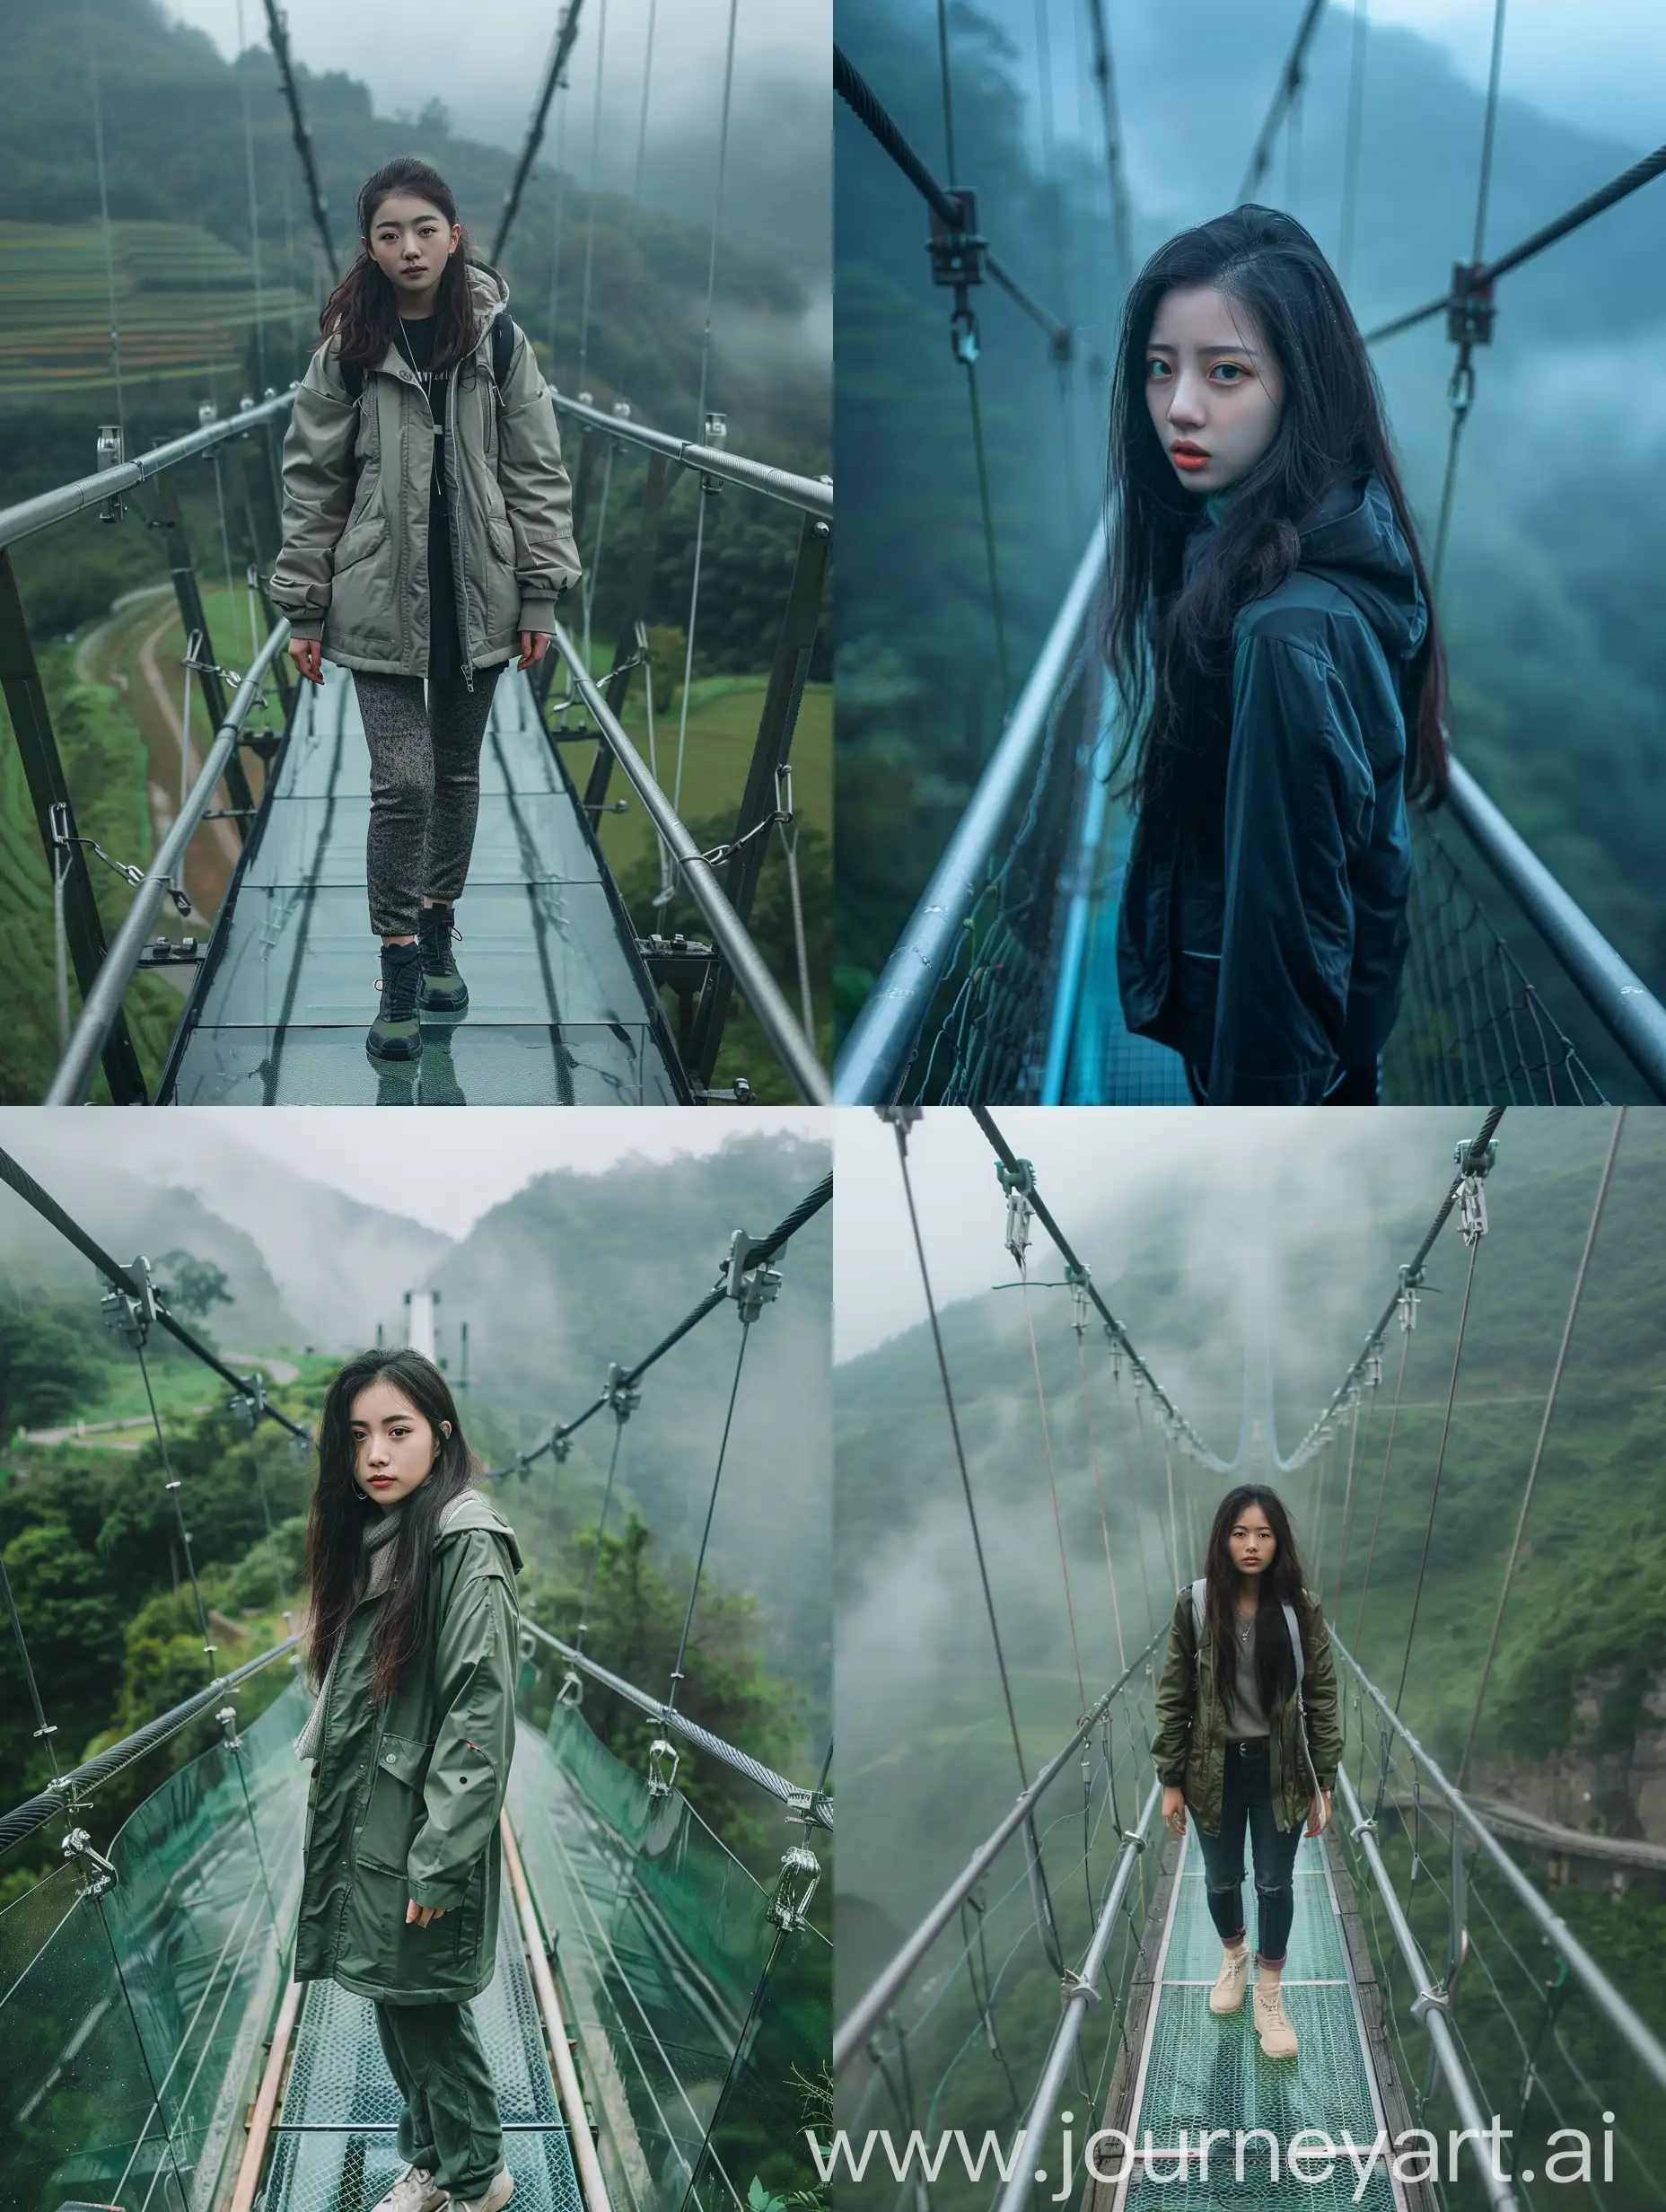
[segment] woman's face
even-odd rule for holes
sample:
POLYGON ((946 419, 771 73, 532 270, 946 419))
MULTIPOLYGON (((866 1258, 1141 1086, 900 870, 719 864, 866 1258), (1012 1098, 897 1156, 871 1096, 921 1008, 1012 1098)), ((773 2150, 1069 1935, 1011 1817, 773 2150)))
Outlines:
POLYGON ((367 247, 402 298, 419 298, 436 291, 446 262, 461 240, 460 224, 448 224, 442 212, 430 202, 412 195, 392 194, 383 199, 374 212, 367 247))
POLYGON ((1241 1575, 1248 1578, 1258 1577, 1267 1570, 1276 1548, 1276 1540, 1263 1511, 1250 1505, 1237 1520, 1229 1534, 1229 1546, 1232 1558, 1241 1575))
POLYGON ((1284 395, 1284 376, 1257 326, 1242 305, 1212 286, 1170 290, 1159 303, 1145 351, 1145 393, 1152 422, 1178 480, 1193 493, 1206 494, 1223 491, 1260 460, 1271 445, 1279 426, 1284 395))
POLYGON ((450 1434, 450 1423, 442 1423, 438 1437, 430 1423, 390 1382, 383 1378, 372 1382, 355 1398, 350 1411, 350 1430, 355 1453, 355 1480, 369 1497, 385 1506, 404 1498, 427 1478, 436 1459, 442 1439, 450 1434))

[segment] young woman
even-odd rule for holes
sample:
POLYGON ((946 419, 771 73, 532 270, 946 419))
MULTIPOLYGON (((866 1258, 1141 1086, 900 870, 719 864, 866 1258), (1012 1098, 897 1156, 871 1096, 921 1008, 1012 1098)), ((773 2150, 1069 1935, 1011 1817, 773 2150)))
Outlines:
POLYGON ((1118 917, 1118 970, 1127 1025, 1179 1051, 1199 1103, 1376 1103, 1381 1049, 1396 1020, 1408 933, 1408 799, 1438 800, 1447 787, 1444 663, 1421 555, 1384 425, 1381 394, 1343 290, 1311 236, 1289 215, 1252 204, 1171 240, 1146 265, 1127 299, 1109 438, 1114 522, 1107 652, 1122 700, 1122 752, 1136 823, 1118 917))
POLYGON ((513 1750, 519 1549, 509 1523, 470 1482, 474 1466, 448 1385, 429 1360, 407 1350, 360 1354, 331 1382, 320 1424, 319 1478, 309 1511, 310 1681, 319 1694, 295 1751, 313 1760, 294 1970, 296 1980, 327 1978, 371 2000, 388 2066, 404 2102, 395 2145, 405 2166, 374 2212, 435 2212, 450 2197, 452 2212, 499 2212, 512 2193, 495 2087, 469 2006, 495 1973, 501 1875, 499 1821, 513 1750))
POLYGON ((555 413, 529 340, 506 317, 507 286, 494 269, 472 260, 450 189, 428 164, 403 156, 374 172, 358 194, 362 252, 321 311, 320 345, 298 389, 284 449, 284 543, 269 584, 273 602, 291 621, 290 655, 303 676, 320 684, 323 657, 352 669, 372 762, 367 864, 371 927, 381 939, 381 1007, 366 1042, 374 1058, 408 1061, 421 1054, 420 1011, 457 1016, 469 998, 452 952, 454 906, 464 887, 475 830, 480 749, 496 678, 513 654, 524 670, 546 651, 558 599, 580 575, 555 413))
POLYGON ((1213 2013, 1228 2014, 1241 2006, 1249 1970, 1241 1883, 1246 1825, 1251 1843, 1259 1918, 1253 2014, 1263 2052, 1273 2058, 1295 2057, 1298 2039, 1282 2005, 1282 1978, 1294 1909, 1293 1865, 1302 1835, 1318 1835, 1330 1816, 1332 1789, 1342 1751, 1333 1662, 1318 1599, 1306 1587, 1285 1508, 1272 1489, 1249 1483, 1232 1489, 1216 1512, 1207 1548, 1202 1641, 1197 1638, 1191 1586, 1178 1593, 1156 1704, 1155 1765, 1163 1787, 1162 1814, 1170 1833, 1183 1836, 1188 1805, 1196 1818, 1209 1909, 1225 1955, 1208 2002, 1213 2013), (1293 1609, 1301 1639, 1303 1672, 1299 1690, 1285 1607, 1293 1609))

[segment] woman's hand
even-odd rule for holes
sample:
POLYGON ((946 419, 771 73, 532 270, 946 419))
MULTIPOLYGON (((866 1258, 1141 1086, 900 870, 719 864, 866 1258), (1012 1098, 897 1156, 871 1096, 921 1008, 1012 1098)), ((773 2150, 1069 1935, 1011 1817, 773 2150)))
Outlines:
POLYGON ((421 1927, 425 1927, 433 1921, 443 1916, 446 1909, 423 1908, 417 1906, 415 1900, 408 1900, 405 1924, 409 1925, 414 1921, 421 1927))
POLYGON ((541 658, 549 643, 549 634, 522 631, 520 635, 521 656, 516 664, 518 669, 526 669, 541 658))
POLYGON ((1185 1833, 1185 1802, 1183 1790, 1179 1786, 1165 1786, 1162 1798, 1162 1808, 1163 1822, 1172 1835, 1179 1836, 1185 1833))
POLYGON ((287 648, 288 654, 300 674, 312 683, 321 685, 321 641, 315 639, 291 639, 287 648))
POLYGON ((1305 1835, 1310 1838, 1317 1836, 1329 1820, 1331 1813, 1331 1792, 1320 1791, 1311 1798, 1305 1835))

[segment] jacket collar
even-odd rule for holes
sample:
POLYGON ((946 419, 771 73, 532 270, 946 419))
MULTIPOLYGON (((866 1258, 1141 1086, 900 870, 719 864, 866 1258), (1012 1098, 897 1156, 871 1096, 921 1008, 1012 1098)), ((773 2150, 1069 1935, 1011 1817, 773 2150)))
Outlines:
MULTIPOLYGON (((476 352, 482 346, 499 310, 508 303, 509 292, 506 281, 492 265, 472 260, 469 269, 476 352)), ((377 368, 408 383, 416 381, 399 343, 397 330, 377 368)))

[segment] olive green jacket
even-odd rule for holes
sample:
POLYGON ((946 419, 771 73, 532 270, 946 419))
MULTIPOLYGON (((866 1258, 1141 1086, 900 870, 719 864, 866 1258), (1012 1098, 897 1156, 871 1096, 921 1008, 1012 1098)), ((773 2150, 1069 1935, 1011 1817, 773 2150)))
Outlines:
MULTIPOLYGON (((1177 1593, 1163 1671, 1155 1695, 1157 1734, 1152 1749, 1159 1779, 1164 1786, 1179 1786, 1201 1831, 1213 1835, 1221 1830, 1227 1724, 1214 1681, 1214 1642, 1206 1611, 1200 1677, 1189 1584, 1177 1593)), ((1315 1789, 1332 1790, 1343 1748, 1337 1716, 1337 1695, 1332 1653, 1316 1595, 1305 1593, 1321 1630, 1306 1659, 1301 1694, 1307 1723, 1305 1741, 1295 1700, 1279 1700, 1269 1718, 1270 1786, 1276 1823, 1285 1833, 1305 1822, 1315 1789)), ((1275 1613, 1282 1633, 1283 1613, 1275 1613)))
POLYGON ((379 364, 367 370, 356 401, 343 382, 334 335, 319 346, 297 390, 283 450, 283 544, 267 588, 295 639, 320 639, 324 656, 353 670, 420 677, 427 672, 430 636, 428 536, 433 467, 443 451, 463 662, 472 668, 501 663, 517 654, 520 631, 551 632, 557 600, 580 576, 555 409, 529 339, 518 329, 502 391, 493 379, 489 329, 508 290, 496 271, 477 264, 470 268, 476 349, 445 380, 446 436, 436 439, 428 396, 395 341, 379 364))
POLYGON ((431 1556, 431 1644, 384 1710, 371 1700, 372 1637, 386 1593, 364 1597, 350 1616, 335 1669, 309 1804, 294 1971, 296 1980, 326 1978, 371 1999, 409 2004, 460 2001, 480 1994, 495 1972, 501 1876, 500 1819, 514 1745, 518 1607, 514 1580, 523 1566, 513 1529, 484 1495, 469 1489, 449 1507, 431 1556), (446 1909, 425 1927, 405 1918, 408 1901, 446 1909))

